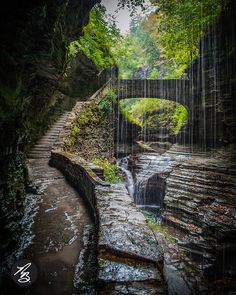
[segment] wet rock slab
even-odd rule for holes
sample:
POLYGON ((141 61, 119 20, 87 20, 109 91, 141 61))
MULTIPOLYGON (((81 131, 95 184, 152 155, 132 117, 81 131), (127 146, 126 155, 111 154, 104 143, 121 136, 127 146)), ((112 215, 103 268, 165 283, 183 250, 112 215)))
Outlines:
POLYGON ((99 276, 99 280, 106 282, 115 282, 138 281, 157 281, 161 282, 162 280, 160 274, 154 265, 142 264, 140 263, 135 265, 131 263, 124 263, 120 262, 101 259, 99 259, 99 265, 100 269, 99 276))
POLYGON ((131 282, 129 283, 119 283, 109 284, 104 287, 101 292, 103 292, 100 294, 119 295, 146 295, 155 295, 168 294, 163 290, 163 286, 161 284, 154 287, 153 284, 141 282, 131 282))
POLYGON ((126 191, 125 186, 121 185, 114 185, 109 188, 102 187, 98 189, 96 193, 97 199, 97 207, 99 214, 99 222, 100 226, 99 235, 99 244, 98 244, 100 252, 109 253, 117 253, 121 256, 161 264, 163 257, 163 253, 161 248, 158 244, 152 231, 148 225, 143 215, 134 204, 133 201, 126 191))
POLYGON ((163 261, 163 252, 161 248, 158 244, 152 231, 149 227, 144 216, 134 204, 133 200, 128 194, 123 184, 117 184, 110 187, 97 187, 96 192, 96 204, 98 212, 99 222, 98 252, 99 264, 98 282, 101 287, 101 294, 161 294, 166 289, 162 275, 163 261))

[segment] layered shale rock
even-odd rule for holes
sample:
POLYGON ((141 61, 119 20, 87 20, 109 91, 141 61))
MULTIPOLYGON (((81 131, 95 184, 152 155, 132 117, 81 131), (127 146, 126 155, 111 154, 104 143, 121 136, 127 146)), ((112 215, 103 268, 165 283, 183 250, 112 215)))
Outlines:
POLYGON ((202 265, 208 266, 217 260, 216 270, 217 272, 216 276, 221 275, 223 270, 222 265, 224 256, 224 274, 232 276, 236 273, 236 264, 234 260, 235 254, 236 209, 235 202, 236 184, 235 156, 232 152, 233 147, 218 150, 211 154, 205 155, 201 151, 191 154, 191 148, 186 146, 173 145, 172 148, 161 156, 157 154, 144 153, 135 157, 131 161, 133 168, 133 173, 135 176, 135 190, 134 197, 137 204, 142 206, 147 211, 157 213, 160 209, 162 213, 162 223, 178 229, 181 233, 180 244, 191 256, 205 261, 202 265))
POLYGON ((232 250, 236 242, 235 238, 236 222, 235 216, 236 210, 235 201, 236 185, 236 173, 234 159, 226 152, 216 153, 215 158, 204 158, 195 156, 175 167, 169 175, 166 181, 165 206, 165 221, 170 224, 178 228, 182 231, 187 234, 184 242, 193 254, 204 256, 209 259, 220 255, 220 251, 225 250, 225 255, 232 250))

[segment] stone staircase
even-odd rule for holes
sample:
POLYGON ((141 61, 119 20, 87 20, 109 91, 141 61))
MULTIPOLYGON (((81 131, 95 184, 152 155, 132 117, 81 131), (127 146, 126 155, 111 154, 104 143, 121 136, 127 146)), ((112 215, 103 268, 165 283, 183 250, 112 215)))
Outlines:
POLYGON ((64 126, 65 125, 68 114, 68 113, 63 114, 61 117, 52 127, 38 142, 31 151, 29 155, 29 159, 35 159, 46 158, 50 158, 51 151, 52 147, 56 140, 60 132, 64 126))
MULTIPOLYGON (((53 146, 67 122, 69 113, 65 113, 38 142, 31 151, 28 158, 29 192, 26 197, 26 207, 23 220, 25 230, 21 238, 19 253, 34 262, 40 271, 38 279, 30 289, 30 294, 74 294, 79 292, 80 284, 76 281, 81 272, 86 272, 90 265, 87 261, 84 263, 84 255, 92 255, 90 248, 87 244, 85 236, 94 232, 93 223, 86 204, 83 199, 74 188, 70 186, 61 172, 55 168, 51 167, 49 163, 53 146), (81 271, 77 271, 81 266, 85 265, 81 271)), ((10 290, 10 294, 19 294, 18 290, 10 290)))

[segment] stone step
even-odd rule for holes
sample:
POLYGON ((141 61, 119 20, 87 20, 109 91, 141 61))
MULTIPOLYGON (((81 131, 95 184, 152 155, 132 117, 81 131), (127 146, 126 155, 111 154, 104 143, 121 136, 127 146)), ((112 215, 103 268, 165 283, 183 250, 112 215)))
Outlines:
POLYGON ((36 145, 32 150, 32 151, 36 151, 36 150, 40 151, 47 150, 51 150, 51 146, 47 145, 49 146, 45 145, 40 145, 42 146, 36 145))
POLYGON ((46 153, 47 154, 51 152, 51 148, 38 149, 36 148, 32 150, 30 154, 45 154, 46 153))
POLYGON ((58 130, 52 131, 46 134, 47 138, 49 136, 52 136, 57 137, 59 134, 61 130, 62 129, 58 130))
POLYGON ((29 159, 42 159, 43 158, 48 159, 48 155, 37 156, 33 155, 32 157, 30 154, 29 159))
POLYGON ((44 144, 45 140, 47 143, 47 140, 50 144, 51 143, 55 141, 57 137, 51 136, 45 136, 47 137, 43 137, 37 144, 42 144, 42 141, 44 144))
POLYGON ((50 157, 51 153, 51 151, 49 150, 47 151, 34 151, 30 153, 30 156, 33 157, 38 157, 42 156, 43 157, 47 156, 50 157))
POLYGON ((58 137, 60 132, 63 128, 67 118, 67 114, 64 114, 59 120, 59 121, 54 124, 51 128, 38 142, 33 148, 30 153, 29 155, 29 159, 42 159, 47 158, 49 159, 51 155, 51 150, 53 145, 58 137))
POLYGON ((45 153, 34 153, 30 154, 30 157, 31 159, 36 158, 40 158, 40 157, 44 158, 48 157, 49 158, 51 154, 51 152, 47 153, 43 152, 45 153))
POLYGON ((40 157, 45 158, 46 157, 50 157, 51 153, 52 152, 46 152, 48 153, 45 152, 43 153, 30 153, 30 157, 32 158, 33 157, 38 157, 36 158, 40 157))

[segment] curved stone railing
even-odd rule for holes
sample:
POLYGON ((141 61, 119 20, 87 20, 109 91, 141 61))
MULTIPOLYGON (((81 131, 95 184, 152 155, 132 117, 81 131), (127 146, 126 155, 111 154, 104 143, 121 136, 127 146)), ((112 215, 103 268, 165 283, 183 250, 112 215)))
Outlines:
POLYGON ((52 150, 50 164, 54 167, 58 169, 63 172, 63 173, 69 181, 76 189, 88 202, 90 206, 90 210, 91 208, 96 222, 97 219, 96 208, 95 192, 95 188, 97 185, 104 186, 109 186, 109 184, 101 180, 92 169, 94 167, 82 159, 69 153, 58 150, 52 150))

